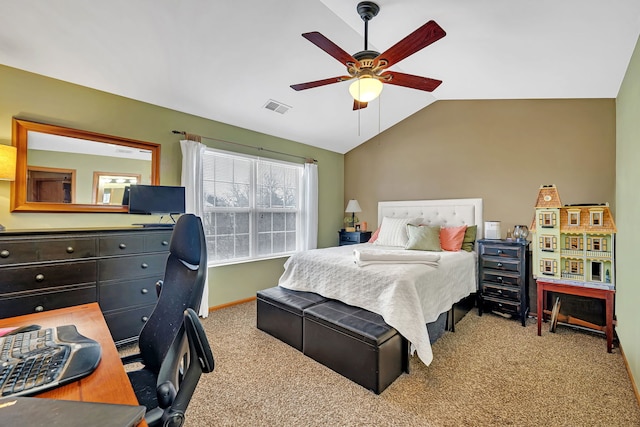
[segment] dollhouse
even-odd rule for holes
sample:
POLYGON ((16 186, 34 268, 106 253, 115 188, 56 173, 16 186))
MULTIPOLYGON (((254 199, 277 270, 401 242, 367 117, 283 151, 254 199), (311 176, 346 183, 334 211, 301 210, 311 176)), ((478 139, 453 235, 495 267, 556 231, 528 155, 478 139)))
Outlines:
POLYGON ((617 230, 608 204, 584 205, 562 205, 557 189, 554 185, 545 185, 540 188, 535 207, 535 215, 530 228, 532 237, 532 270, 534 278, 548 282, 611 290, 615 289, 614 239, 617 230))

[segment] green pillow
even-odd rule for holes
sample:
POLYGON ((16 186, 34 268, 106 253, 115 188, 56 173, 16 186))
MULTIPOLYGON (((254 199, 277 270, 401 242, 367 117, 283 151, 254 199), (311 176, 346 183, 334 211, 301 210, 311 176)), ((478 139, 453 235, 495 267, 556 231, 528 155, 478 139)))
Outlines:
POLYGON ((467 226, 464 237, 461 249, 470 252, 474 251, 474 244, 476 239, 477 229, 477 224, 472 226, 467 226))
POLYGON ((411 224, 407 224, 408 242, 404 249, 430 251, 442 251, 440 243, 440 227, 420 226, 416 226, 411 224))

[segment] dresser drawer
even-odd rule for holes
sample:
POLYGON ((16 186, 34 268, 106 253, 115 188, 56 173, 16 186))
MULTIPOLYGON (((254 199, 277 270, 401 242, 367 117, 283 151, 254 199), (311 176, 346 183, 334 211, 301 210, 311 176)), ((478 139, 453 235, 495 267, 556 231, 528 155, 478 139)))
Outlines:
POLYGON ((523 248, 518 246, 519 247, 494 246, 486 244, 482 246, 481 255, 488 256, 492 256, 514 258, 519 259, 521 256, 523 248))
POLYGON ((99 242, 99 256, 115 256, 132 254, 144 252, 145 239, 144 236, 139 234, 133 235, 118 234, 118 235, 100 237, 99 242))
POLYGON ((481 280, 483 282, 490 282, 498 284, 503 284, 515 286, 519 286, 522 279, 520 275, 515 273, 506 271, 502 272, 486 271, 483 270, 481 280))
POLYGON ((162 274, 155 277, 149 277, 126 281, 120 281, 109 284, 100 284, 99 291, 99 303, 102 310, 105 311, 143 305, 155 304, 157 300, 156 286, 155 285, 157 281, 162 279, 162 274))
POLYGON ((154 276, 163 276, 168 256, 168 253, 153 254, 132 256, 117 258, 107 258, 99 260, 98 271, 98 279, 100 282, 108 280, 121 279, 127 279, 154 276))
POLYGON ((151 233, 145 237, 144 242, 145 252, 168 252, 169 248, 172 232, 168 231, 164 232, 151 233))
POLYGON ((483 283, 482 290, 483 296, 487 297, 502 298, 514 301, 519 304, 520 297, 520 293, 519 288, 515 287, 503 286, 483 283))
POLYGON ((95 287, 96 267, 96 260, 90 261, 82 261, 59 264, 36 265, 27 267, 8 267, 0 270, 0 294, 8 294, 43 289, 60 286, 79 284, 91 284, 95 287))
POLYGON ((96 246, 95 239, 89 238, 80 238, 76 239, 47 239, 39 242, 27 241, 0 242, 0 265, 37 262, 40 261, 52 261, 82 258, 96 257, 96 246))
POLYGON ((7 296, 0 297, 0 317, 4 318, 61 308, 76 305, 84 304, 96 301, 96 287, 93 285, 77 286, 65 288, 58 288, 49 292, 41 292, 36 295, 7 296))
POLYGON ((513 315, 520 315, 520 303, 500 299, 486 296, 484 299, 485 311, 491 311, 493 310, 513 315))
POLYGON ((122 344, 126 341, 135 341, 140 333, 142 328, 148 319, 156 305, 150 305, 128 310, 105 313, 104 317, 112 336, 113 340, 118 344, 122 344))
POLYGON ((508 271, 515 272, 519 272, 520 268, 520 261, 516 259, 504 259, 490 258, 482 258, 482 267, 488 269, 508 271))

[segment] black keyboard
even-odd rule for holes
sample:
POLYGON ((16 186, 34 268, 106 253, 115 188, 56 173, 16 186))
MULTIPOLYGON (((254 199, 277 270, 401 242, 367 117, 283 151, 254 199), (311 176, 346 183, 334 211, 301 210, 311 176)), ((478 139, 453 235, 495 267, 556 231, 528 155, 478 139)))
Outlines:
POLYGON ((96 369, 101 359, 101 349, 99 343, 83 336, 78 333, 76 327, 71 324, 54 328, 45 328, 35 331, 26 332, 0 337, 0 397, 24 395, 32 395, 76 380, 88 375, 96 369))

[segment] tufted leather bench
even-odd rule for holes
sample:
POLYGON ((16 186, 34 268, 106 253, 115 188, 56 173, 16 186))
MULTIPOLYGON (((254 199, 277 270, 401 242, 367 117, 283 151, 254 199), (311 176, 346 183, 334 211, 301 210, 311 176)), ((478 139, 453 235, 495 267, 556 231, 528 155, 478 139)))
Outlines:
POLYGON ((327 301, 327 299, 315 293, 307 292, 295 291, 277 286, 263 290, 257 292, 257 327, 275 337, 297 349, 302 351, 303 341, 303 310, 319 303, 327 301))
POLYGON ((378 394, 388 387, 403 371, 408 373, 408 342, 393 328, 385 323, 380 315, 333 300, 329 300, 304 309, 303 353, 353 381, 378 394))

